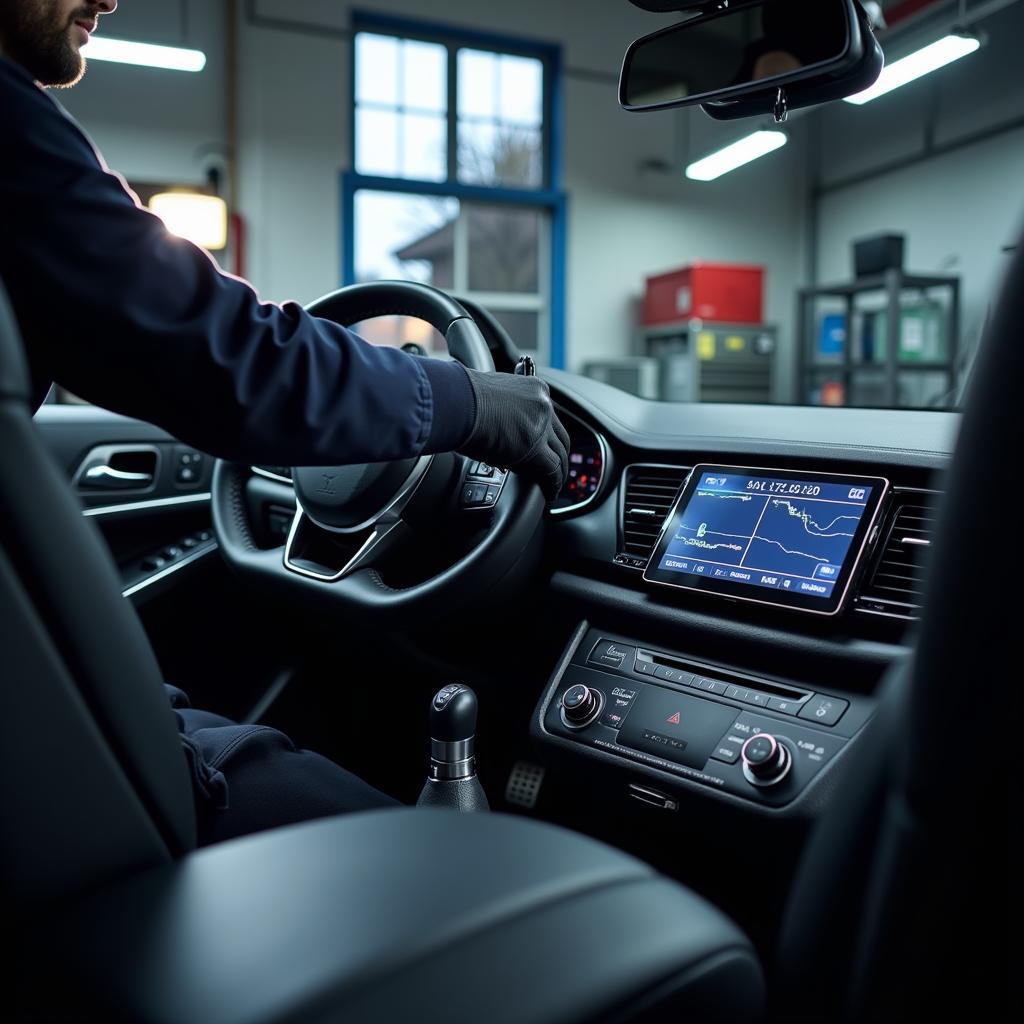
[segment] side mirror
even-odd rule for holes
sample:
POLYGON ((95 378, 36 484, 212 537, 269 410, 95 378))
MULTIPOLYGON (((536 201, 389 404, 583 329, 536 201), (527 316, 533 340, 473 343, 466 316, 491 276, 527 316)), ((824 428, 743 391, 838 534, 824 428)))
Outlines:
POLYGON ((628 111, 659 110, 700 104, 711 117, 723 120, 768 113, 783 121, 787 111, 852 95, 870 86, 882 71, 883 56, 864 11, 856 0, 733 0, 727 6, 702 13, 634 41, 626 52, 620 77, 619 102, 628 111))

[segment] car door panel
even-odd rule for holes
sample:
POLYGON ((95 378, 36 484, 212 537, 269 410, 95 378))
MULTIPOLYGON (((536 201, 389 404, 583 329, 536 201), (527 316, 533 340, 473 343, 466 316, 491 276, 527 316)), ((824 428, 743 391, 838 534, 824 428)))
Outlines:
POLYGON ((158 427, 87 405, 43 405, 34 418, 42 440, 66 474, 83 507, 83 515, 93 519, 100 528, 121 571, 125 595, 137 604, 143 604, 184 580, 216 548, 209 517, 209 484, 214 459, 209 455, 184 445, 158 427))
POLYGON ((283 610, 240 587, 218 555, 209 510, 213 456, 190 448, 156 426, 87 405, 43 405, 34 418, 44 444, 64 472, 82 504, 84 516, 91 518, 103 534, 121 574, 122 594, 136 606, 167 681, 186 689, 197 706, 211 707, 236 718, 244 718, 289 659, 277 631, 283 610), (95 464, 131 474, 145 469, 151 480, 115 481, 126 486, 104 487, 89 486, 88 469, 95 464), (138 451, 149 453, 147 464, 132 466, 131 456, 138 451), (194 471, 182 480, 184 466, 194 471))

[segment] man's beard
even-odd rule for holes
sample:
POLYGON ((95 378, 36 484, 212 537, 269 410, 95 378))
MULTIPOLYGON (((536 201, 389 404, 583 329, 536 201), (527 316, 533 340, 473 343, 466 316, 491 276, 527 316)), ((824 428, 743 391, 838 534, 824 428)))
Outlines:
POLYGON ((80 81, 85 71, 85 61, 72 39, 73 21, 79 18, 91 20, 95 15, 83 10, 76 11, 71 18, 58 22, 58 0, 49 0, 41 4, 32 0, 14 0, 12 14, 0 28, 5 54, 26 69, 36 81, 45 86, 69 87, 80 81))

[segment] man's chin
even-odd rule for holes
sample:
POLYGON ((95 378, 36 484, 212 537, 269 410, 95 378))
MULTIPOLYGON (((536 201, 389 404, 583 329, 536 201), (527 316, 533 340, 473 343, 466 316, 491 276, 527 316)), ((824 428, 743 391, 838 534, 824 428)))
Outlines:
POLYGON ((71 45, 58 63, 54 63, 45 79, 40 79, 41 84, 48 88, 63 89, 70 88, 79 83, 84 76, 87 68, 87 62, 79 47, 75 45, 71 45))
POLYGON ((52 83, 43 83, 46 88, 59 89, 69 89, 77 85, 85 76, 88 65, 84 58, 83 58, 74 76, 62 81, 56 81, 52 83))

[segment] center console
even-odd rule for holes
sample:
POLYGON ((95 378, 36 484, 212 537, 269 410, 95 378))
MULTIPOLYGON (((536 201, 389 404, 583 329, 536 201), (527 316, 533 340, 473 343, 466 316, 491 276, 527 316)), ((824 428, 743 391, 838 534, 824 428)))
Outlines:
POLYGON ((687 788, 772 808, 797 807, 869 718, 874 708, 874 698, 789 682, 774 675, 756 675, 701 661, 686 655, 598 629, 582 628, 576 635, 539 704, 532 729, 538 740, 615 764, 645 776, 651 785, 630 785, 632 797, 670 810, 679 805, 673 791, 687 788))

